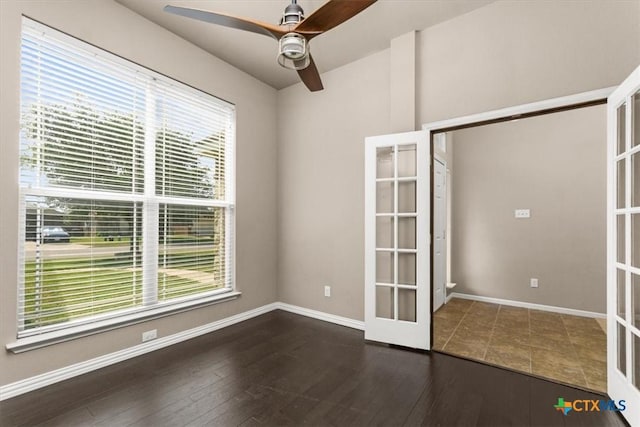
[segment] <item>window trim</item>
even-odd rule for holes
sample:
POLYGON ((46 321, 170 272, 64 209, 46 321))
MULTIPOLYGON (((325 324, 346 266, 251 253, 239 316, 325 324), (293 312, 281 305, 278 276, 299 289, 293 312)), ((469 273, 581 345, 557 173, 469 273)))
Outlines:
POLYGON ((180 303, 173 302, 167 303, 159 303, 152 308, 140 307, 133 309, 129 309, 130 313, 124 314, 104 320, 94 321, 39 334, 21 338, 5 346, 8 351, 16 354, 104 332, 149 321, 168 316, 236 299, 241 296, 241 292, 225 289, 213 291, 211 296, 194 298, 180 303))
MULTIPOLYGON (((117 64, 137 70, 153 81, 157 79, 173 87, 178 87, 199 100, 211 98, 229 112, 225 149, 226 180, 225 200, 206 199, 197 200, 175 196, 163 196, 154 194, 152 198, 155 204, 163 203, 221 208, 225 211, 225 255, 226 273, 228 286, 215 290, 164 301, 156 299, 154 305, 142 305, 32 329, 21 329, 20 325, 16 324, 16 341, 6 345, 6 349, 14 353, 18 353, 143 322, 235 299, 242 294, 236 290, 235 275, 235 240, 236 136, 236 110, 235 105, 221 98, 143 66, 27 17, 23 15, 22 28, 35 28, 53 39, 77 46, 80 50, 104 57, 117 64)), ((47 188, 28 188, 20 186, 19 216, 24 217, 25 195, 59 196, 86 199, 134 202, 149 202, 144 192, 136 194, 105 191, 96 192, 74 188, 51 187, 47 188)), ((18 270, 23 269, 24 233, 19 235, 18 248, 18 270)), ((20 226, 23 232, 24 225, 22 218, 20 226)), ((18 299, 18 310, 21 303, 18 299)))

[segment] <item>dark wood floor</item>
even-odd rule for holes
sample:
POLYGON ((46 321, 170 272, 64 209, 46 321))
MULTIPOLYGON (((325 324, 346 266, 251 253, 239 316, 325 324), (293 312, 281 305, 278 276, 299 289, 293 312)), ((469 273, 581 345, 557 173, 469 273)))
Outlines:
POLYGON ((0 402, 0 426, 24 425, 179 426, 342 425, 527 426, 623 426, 620 416, 612 412, 570 413, 566 416, 552 408, 559 396, 569 400, 603 398, 593 394, 521 374, 437 353, 428 354, 364 343, 363 332, 280 311, 276 311, 210 334, 8 400, 0 402))

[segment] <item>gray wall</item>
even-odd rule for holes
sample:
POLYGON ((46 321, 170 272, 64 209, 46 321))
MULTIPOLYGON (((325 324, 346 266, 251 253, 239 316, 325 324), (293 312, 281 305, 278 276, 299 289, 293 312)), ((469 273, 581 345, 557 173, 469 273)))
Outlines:
MULTIPOLYGON (((310 96, 299 84, 278 93, 279 147, 278 181, 279 233, 278 294, 281 301, 356 319, 363 320, 364 251, 363 246, 364 220, 363 181, 364 137, 391 132, 389 98, 389 54, 387 50, 325 74, 325 92, 310 96), (322 297, 322 287, 325 283, 333 286, 332 298, 322 297)), ((418 33, 416 51, 416 127, 428 122, 617 85, 640 63, 640 1, 601 2, 589 1, 569 2, 509 1, 496 2, 418 33)))
POLYGON ((606 307, 606 106, 597 106, 509 122, 454 131, 454 151, 452 229, 452 280, 457 283, 456 292, 605 313, 606 307), (514 219, 514 209, 531 209, 531 219, 514 219), (529 278, 539 278, 539 288, 530 288, 529 278))
POLYGON ((230 101, 237 106, 237 230, 236 253, 237 288, 244 294, 236 300, 109 332, 16 355, 0 351, 0 386, 48 371, 139 344, 142 330, 156 329, 161 337, 206 324, 225 317, 273 302, 276 297, 276 90, 243 73, 110 0, 30 1, 1 0, 0 5, 0 48, 2 61, 0 83, 0 219, 0 335, 3 344, 16 340, 16 311, 18 200, 19 68, 20 31, 21 13, 159 72, 230 101))

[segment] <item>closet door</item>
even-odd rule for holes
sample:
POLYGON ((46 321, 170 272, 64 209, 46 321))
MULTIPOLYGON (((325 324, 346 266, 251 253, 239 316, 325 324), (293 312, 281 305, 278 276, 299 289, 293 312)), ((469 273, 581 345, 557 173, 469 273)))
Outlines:
POLYGON ((430 218, 430 185, 429 162, 430 146, 426 132, 421 131, 366 138, 365 159, 365 339, 420 349, 429 349, 430 343, 430 240, 429 236, 430 218))

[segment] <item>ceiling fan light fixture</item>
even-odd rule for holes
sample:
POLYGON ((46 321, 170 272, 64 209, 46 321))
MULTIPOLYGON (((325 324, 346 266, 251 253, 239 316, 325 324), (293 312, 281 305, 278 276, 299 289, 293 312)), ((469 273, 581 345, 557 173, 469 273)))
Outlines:
POLYGON ((282 67, 295 70, 305 69, 310 63, 308 46, 307 41, 304 37, 296 33, 288 33, 281 38, 279 42, 279 47, 278 62, 282 67))

